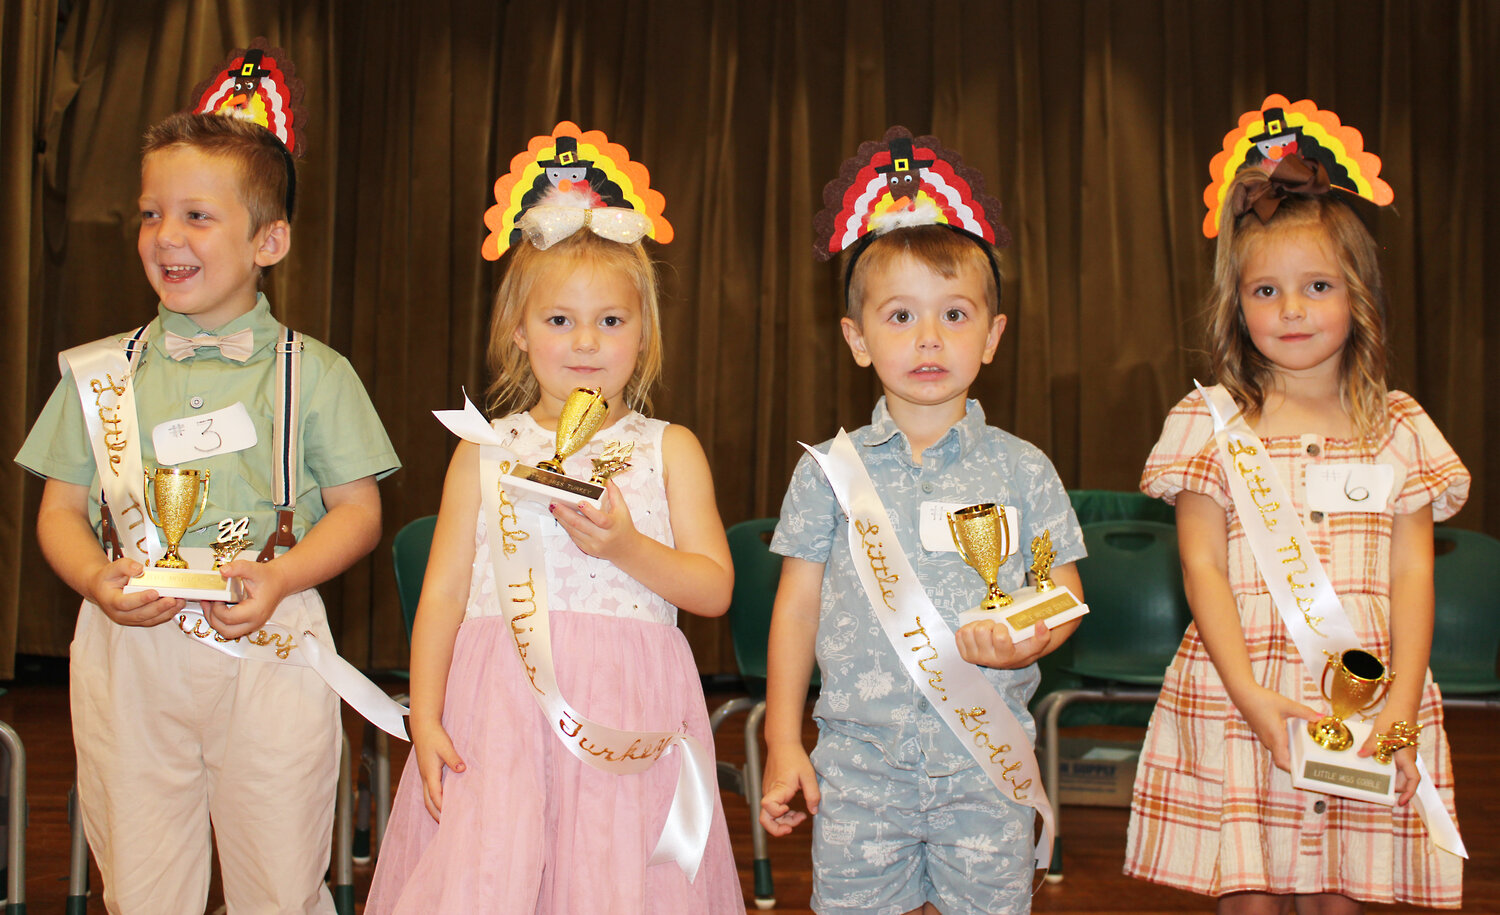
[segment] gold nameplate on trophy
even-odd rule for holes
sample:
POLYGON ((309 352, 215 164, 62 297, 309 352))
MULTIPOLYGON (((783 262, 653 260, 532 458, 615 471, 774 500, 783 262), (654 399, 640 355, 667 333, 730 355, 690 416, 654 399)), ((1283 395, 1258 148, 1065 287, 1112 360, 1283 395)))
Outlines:
MULTIPOLYGON (((1037 622, 1045 622, 1049 629, 1078 618, 1089 612, 1087 605, 1079 601, 1070 589, 1053 581, 1049 575, 1056 553, 1051 544, 1050 530, 1044 530, 1043 534, 1033 539, 1031 545, 1033 560, 1030 569, 1036 584, 1018 590, 1007 596, 1008 603, 995 606, 988 597, 976 608, 960 613, 960 626, 980 620, 991 620, 1004 624, 1014 643, 1031 637, 1037 622)), ((960 540, 960 527, 954 526, 955 543, 959 546, 960 555, 971 565, 969 547, 960 540)), ((998 521, 997 540, 1008 529, 1004 523, 1004 509, 995 512, 998 521)), ((973 510, 965 509, 950 516, 950 525, 953 517, 973 510)), ((992 593, 999 590, 992 585, 992 593)))
POLYGON ((161 558, 148 565, 141 575, 129 580, 123 589, 127 593, 153 590, 163 597, 178 597, 186 600, 236 602, 244 599, 242 583, 237 579, 226 580, 216 571, 209 569, 194 569, 180 553, 180 543, 185 534, 201 517, 207 505, 210 472, 186 469, 148 468, 145 472, 145 505, 148 516, 162 531, 167 549, 161 558))
POLYGON ((546 505, 554 502, 572 505, 588 504, 599 509, 608 478, 629 467, 628 461, 634 443, 611 443, 602 458, 594 460, 594 473, 587 481, 565 475, 562 462, 585 446, 603 424, 608 415, 609 407, 601 391, 581 387, 572 392, 564 404, 557 422, 555 453, 553 459, 541 461, 535 466, 521 464, 514 467, 504 479, 504 487, 517 501, 533 501, 546 505))
POLYGON ((1325 651, 1328 659, 1320 683, 1320 691, 1331 707, 1330 715, 1305 725, 1296 718, 1288 721, 1294 787, 1321 793, 1392 805, 1395 798, 1395 768, 1389 760, 1381 762, 1377 756, 1361 757, 1356 753, 1373 729, 1369 722, 1352 719, 1357 715, 1370 710, 1382 700, 1391 679, 1383 663, 1373 655, 1360 649, 1349 649, 1338 655, 1325 651))

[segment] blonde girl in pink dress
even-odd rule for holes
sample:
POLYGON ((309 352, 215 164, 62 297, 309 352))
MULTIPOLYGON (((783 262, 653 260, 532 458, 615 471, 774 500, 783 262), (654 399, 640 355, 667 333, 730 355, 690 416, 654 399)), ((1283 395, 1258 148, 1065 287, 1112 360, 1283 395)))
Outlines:
MULTIPOLYGON (((643 773, 617 774, 587 766, 567 748, 534 697, 535 647, 523 664, 496 585, 488 526, 481 512, 480 447, 460 441, 447 475, 412 638, 410 727, 413 740, 365 912, 373 913, 497 912, 512 913, 744 913, 745 906, 715 785, 707 844, 694 878, 673 862, 648 863, 668 816, 684 754, 670 751, 643 773)), ((573 710, 612 729, 689 733, 711 753, 712 740, 700 681, 689 646, 675 623, 678 609, 708 617, 726 612, 732 587, 731 561, 704 452, 691 431, 637 413, 662 363, 654 269, 640 242, 608 241, 586 226, 561 241, 515 243, 495 306, 488 357, 497 379, 489 391, 493 430, 521 462, 552 458, 561 406, 576 387, 600 388, 608 401, 608 418, 586 447, 563 462, 566 474, 585 480, 608 442, 633 442, 629 468, 609 481, 601 510, 555 504, 525 534, 542 539, 556 686, 573 710)))
POLYGON ((1361 755, 1399 721, 1420 724, 1419 746, 1395 752, 1397 802, 1394 807, 1294 789, 1289 777, 1288 719, 1320 719, 1326 707, 1267 590, 1234 504, 1205 398, 1195 391, 1173 408, 1143 473, 1142 490, 1175 504, 1184 580, 1194 619, 1170 668, 1150 725, 1135 784, 1125 871, 1133 876, 1216 897, 1219 913, 1358 913, 1367 901, 1456 908, 1461 902, 1462 860, 1435 847, 1412 804, 1421 756, 1450 815, 1453 810, 1452 778, 1440 696, 1427 668, 1433 628, 1433 523, 1455 513, 1467 497, 1470 476, 1428 416, 1410 395, 1385 389, 1385 302, 1375 243, 1352 209, 1333 194, 1275 188, 1264 169, 1240 170, 1225 194, 1210 303, 1211 347, 1215 375, 1245 414, 1288 493, 1360 642, 1396 675, 1361 755), (1390 464, 1396 482, 1379 512, 1322 514, 1307 506, 1308 470, 1324 463, 1390 464), (1261 217, 1252 201, 1284 194, 1271 216, 1261 217))

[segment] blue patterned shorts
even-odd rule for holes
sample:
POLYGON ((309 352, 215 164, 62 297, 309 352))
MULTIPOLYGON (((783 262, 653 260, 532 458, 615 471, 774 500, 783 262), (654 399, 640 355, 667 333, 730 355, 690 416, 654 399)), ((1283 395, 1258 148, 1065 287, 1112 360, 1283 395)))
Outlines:
POLYGON ((893 767, 876 745, 823 728, 812 757, 822 797, 813 830, 813 909, 821 915, 901 915, 931 901, 945 915, 994 915, 1030 912, 1032 876, 1033 809, 1006 800, 978 766, 947 776, 929 776, 921 772, 893 767))

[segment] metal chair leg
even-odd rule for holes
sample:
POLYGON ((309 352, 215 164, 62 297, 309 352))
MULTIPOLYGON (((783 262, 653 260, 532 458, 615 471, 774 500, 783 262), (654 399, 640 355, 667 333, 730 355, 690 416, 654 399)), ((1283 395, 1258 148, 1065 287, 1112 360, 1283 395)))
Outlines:
POLYGON ((354 915, 354 896, 352 850, 353 842, 353 787, 351 749, 347 734, 341 731, 342 746, 335 812, 335 835, 332 870, 333 874, 331 890, 336 912, 340 915, 354 915))
POLYGON ((26 910, 25 895, 26 783, 26 759, 24 747, 18 735, 11 726, 0 721, 0 739, 10 760, 8 845, 7 864, 8 871, 6 915, 24 915, 26 910))
POLYGON ((759 819, 762 791, 762 761, 759 743, 761 727, 767 706, 765 700, 759 700, 747 715, 744 733, 746 754, 745 775, 745 794, 750 809, 753 858, 753 887, 756 909, 767 910, 776 906, 773 881, 769 858, 767 837, 759 819))
POLYGON ((76 786, 70 787, 68 798, 68 810, 70 830, 70 869, 65 911, 67 915, 85 915, 89 890, 89 850, 81 819, 81 813, 76 786))

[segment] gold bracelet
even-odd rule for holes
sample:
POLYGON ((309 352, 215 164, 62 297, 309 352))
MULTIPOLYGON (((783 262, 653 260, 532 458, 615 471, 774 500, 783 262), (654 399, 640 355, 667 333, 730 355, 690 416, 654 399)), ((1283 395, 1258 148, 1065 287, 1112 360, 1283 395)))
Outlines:
POLYGON ((1381 763, 1389 763, 1396 751, 1409 747, 1418 748, 1418 737, 1422 727, 1403 720, 1393 723, 1388 731, 1377 736, 1377 745, 1373 756, 1381 763))

